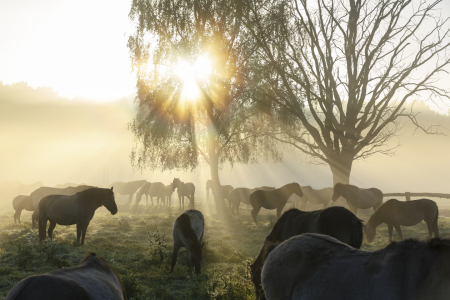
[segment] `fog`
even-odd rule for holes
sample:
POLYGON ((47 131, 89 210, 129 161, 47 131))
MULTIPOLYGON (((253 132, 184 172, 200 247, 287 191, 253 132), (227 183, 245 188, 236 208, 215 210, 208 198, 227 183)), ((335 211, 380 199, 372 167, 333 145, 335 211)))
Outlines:
MULTIPOLYGON (((129 156, 133 143, 133 137, 127 127, 136 112, 133 96, 106 103, 101 103, 88 99, 69 99, 61 97, 50 88, 33 89, 24 83, 9 85, 0 84, 0 192, 0 200, 11 201, 12 192, 7 186, 19 182, 27 185, 41 181, 44 186, 53 186, 66 183, 84 183, 99 186, 109 186, 112 182, 145 179, 149 181, 160 181, 167 184, 175 177, 180 177, 184 181, 192 181, 197 187, 197 193, 204 194, 204 182, 210 178, 208 166, 204 166, 188 173, 177 171, 168 172, 132 170, 129 156)), ((414 105, 416 111, 421 112, 418 117, 419 122, 426 127, 432 124, 441 126, 439 131, 445 135, 428 135, 409 124, 400 132, 398 137, 391 140, 391 146, 400 144, 395 156, 375 155, 365 160, 356 161, 353 165, 350 183, 363 187, 378 187, 384 192, 431 192, 450 193, 448 182, 450 139, 450 117, 436 113, 422 103, 414 105)), ((296 151, 280 145, 284 150, 284 157, 281 163, 263 163, 256 165, 245 165, 225 166, 220 173, 222 184, 250 187, 263 185, 278 186, 294 181, 317 188, 332 186, 332 176, 328 166, 310 164, 309 159, 296 151)))

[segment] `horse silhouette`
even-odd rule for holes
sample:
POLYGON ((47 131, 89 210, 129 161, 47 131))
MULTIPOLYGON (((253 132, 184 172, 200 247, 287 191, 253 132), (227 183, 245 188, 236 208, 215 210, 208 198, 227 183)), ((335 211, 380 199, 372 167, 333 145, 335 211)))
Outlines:
POLYGON ((300 197, 304 196, 298 183, 292 182, 294 183, 287 184, 280 188, 270 191, 258 190, 254 192, 250 195, 250 204, 252 205, 253 209, 251 213, 255 223, 257 222, 256 217, 258 213, 262 207, 268 209, 277 209, 277 218, 279 218, 283 209, 287 202, 290 196, 295 193, 300 197))
POLYGON ((403 202, 396 199, 391 199, 386 202, 378 208, 378 209, 370 218, 365 226, 364 231, 369 242, 373 240, 376 234, 376 227, 383 223, 387 223, 389 234, 389 241, 392 241, 393 228, 395 228, 401 240, 403 240, 403 237, 400 225, 405 226, 413 226, 424 220, 427 225, 429 233, 429 238, 431 238, 434 232, 436 238, 439 236, 438 221, 439 211, 436 202, 428 199, 422 199, 403 202))
POLYGON ((114 196, 113 188, 109 189, 99 188, 91 188, 86 190, 79 192, 72 196, 56 195, 50 195, 43 198, 39 204, 40 213, 39 218, 39 243, 46 238, 46 229, 47 221, 51 221, 47 232, 50 239, 56 224, 65 225, 70 225, 77 224, 77 242, 80 243, 80 236, 82 246, 84 242, 87 228, 96 211, 100 206, 104 206, 114 215, 118 211, 114 196))
POLYGON ((343 300, 354 299, 375 300, 384 299, 441 300, 448 299, 450 292, 450 240, 435 238, 427 242, 418 241, 411 239, 400 242, 394 242, 383 249, 372 252, 355 249, 329 236, 318 234, 303 234, 289 239, 277 246, 268 256, 262 270, 262 285, 267 299, 271 300, 280 299, 343 300))
POLYGON ((172 183, 172 191, 177 190, 180 206, 181 208, 181 203, 183 203, 183 208, 184 206, 184 198, 186 195, 190 201, 190 207, 194 207, 194 200, 195 188, 194 184, 189 182, 187 183, 181 182, 179 178, 174 178, 173 182, 172 183))
POLYGON ((250 195, 254 192, 258 190, 272 191, 276 189, 273 187, 261 186, 263 187, 253 188, 254 189, 246 188, 241 188, 243 187, 236 188, 231 191, 229 196, 229 200, 231 204, 233 214, 235 209, 238 215, 239 213, 239 208, 241 203, 245 204, 246 205, 250 205, 250 195))
POLYGON ((174 224, 173 232, 174 247, 170 273, 172 272, 176 264, 180 248, 185 247, 188 254, 189 263, 194 267, 197 274, 201 274, 202 246, 202 241, 204 233, 204 219, 203 215, 200 211, 191 209, 186 211, 177 218, 174 224))
POLYGON ((97 300, 105 299, 116 300, 121 300, 126 299, 125 295, 125 291, 118 276, 111 266, 104 259, 97 257, 95 253, 91 252, 85 258, 79 266, 61 269, 38 275, 30 276, 22 280, 14 286, 6 296, 5 300, 55 300, 59 299, 70 300, 86 299, 97 300))
POLYGON ((159 206, 160 198, 162 197, 161 193, 164 189, 165 187, 163 183, 159 182, 155 182, 149 183, 151 182, 146 182, 138 191, 136 194, 136 206, 141 201, 142 195, 145 195, 146 199, 146 204, 148 207, 148 197, 149 195, 153 206, 153 197, 156 197, 156 199, 159 206))
POLYGON ((332 200, 335 201, 341 196, 345 199, 347 204, 352 212, 357 216, 358 209, 366 209, 371 208, 375 211, 382 205, 383 201, 383 195, 382 191, 376 188, 365 189, 361 189, 356 186, 347 184, 337 183, 334 187, 333 191, 332 200))
POLYGON ((17 196, 13 199, 13 206, 15 210, 14 218, 14 222, 18 221, 19 225, 21 223, 20 218, 22 210, 33 211, 34 211, 34 208, 32 200, 30 196, 21 195, 17 196))
POLYGON ((136 180, 138 181, 122 182, 116 182, 112 183, 111 187, 113 187, 116 193, 120 194, 121 195, 128 195, 128 204, 131 204, 134 195, 138 190, 141 187, 148 181, 144 180, 136 180))

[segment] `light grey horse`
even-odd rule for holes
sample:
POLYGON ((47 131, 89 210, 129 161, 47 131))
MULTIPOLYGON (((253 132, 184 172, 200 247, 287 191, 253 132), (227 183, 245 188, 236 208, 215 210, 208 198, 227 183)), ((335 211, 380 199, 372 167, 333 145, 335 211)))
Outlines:
POLYGON ((13 199, 13 206, 15 210, 14 218, 14 222, 18 221, 19 225, 21 223, 20 218, 22 210, 33 211, 34 211, 34 208, 32 200, 30 196, 21 195, 17 196, 13 199))
MULTIPOLYGON (((140 188, 136 194, 136 204, 137 206, 140 202, 143 194, 146 198, 146 204, 148 207, 148 197, 149 195, 153 206, 153 197, 156 197, 156 199, 159 206, 162 191, 165 189, 165 185, 163 183, 159 182, 147 182, 140 188)), ((161 201, 162 203, 162 198, 161 201)))
POLYGON ((76 267, 66 268, 38 275, 28 277, 22 280, 12 288, 6 297, 6 300, 54 300, 58 299, 71 300, 85 299, 98 300, 102 299, 117 300, 121 300, 125 299, 124 289, 120 280, 116 273, 108 263, 91 252, 83 261, 81 265, 76 267))
POLYGON ((113 187, 116 193, 117 193, 121 195, 128 195, 128 204, 131 204, 134 195, 138 190, 141 187, 148 181, 144 180, 136 180, 138 181, 122 182, 116 182, 112 183, 111 187, 113 187))
POLYGON ((185 247, 188 254, 188 259, 191 265, 193 265, 197 274, 201 274, 202 246, 202 241, 204 234, 204 218, 202 213, 197 210, 187 210, 176 219, 173 229, 173 237, 174 243, 173 256, 171 266, 171 272, 173 272, 174 267, 176 264, 180 248, 185 247))
POLYGON ((272 300, 285 299, 318 300, 344 300, 353 299, 376 300, 382 299, 391 300, 403 299, 414 300, 441 300, 448 299, 450 292, 450 240, 436 238, 426 242, 411 239, 400 242, 393 242, 385 248, 374 252, 364 251, 355 249, 328 236, 319 234, 303 234, 289 239, 277 246, 267 257, 262 272, 262 283, 267 299, 272 300))
POLYGON ((357 216, 358 209, 366 209, 371 208, 375 211, 382 205, 383 201, 383 195, 382 191, 376 188, 365 189, 361 189, 356 186, 347 184, 337 183, 334 187, 332 198, 333 201, 335 201, 341 196, 345 199, 348 206, 350 210, 357 216))

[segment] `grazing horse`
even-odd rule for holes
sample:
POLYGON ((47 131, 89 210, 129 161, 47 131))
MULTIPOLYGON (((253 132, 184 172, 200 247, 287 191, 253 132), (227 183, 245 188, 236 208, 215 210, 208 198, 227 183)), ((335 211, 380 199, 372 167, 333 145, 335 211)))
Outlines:
POLYGON ((132 203, 133 196, 141 186, 142 186, 148 181, 144 180, 136 180, 138 181, 122 182, 115 182, 110 186, 114 188, 115 192, 121 195, 128 195, 129 197, 128 204, 132 203))
POLYGON ((149 195, 153 206, 153 197, 156 197, 157 202, 159 206, 159 204, 161 196, 161 192, 165 187, 163 183, 159 182, 152 182, 154 183, 147 182, 140 188, 136 195, 136 206, 141 201, 142 195, 145 195, 146 199, 146 204, 148 207, 148 197, 149 195))
POLYGON ((345 199, 347 204, 352 212, 357 216, 358 209, 367 209, 372 207, 375 212, 383 203, 383 195, 382 191, 376 188, 365 189, 361 189, 356 186, 347 184, 337 183, 334 187, 332 198, 333 201, 335 201, 341 196, 345 199))
POLYGON ((14 222, 18 221, 19 225, 21 223, 20 218, 22 210, 33 211, 34 211, 34 208, 32 200, 30 196, 21 195, 17 196, 13 199, 13 206, 15 210, 14 218, 14 222))
MULTIPOLYGON (((229 203, 229 207, 231 207, 230 193, 233 189, 234 191, 234 187, 230 185, 221 185, 220 188, 221 188, 220 193, 221 191, 221 198, 223 199, 227 199, 229 203)), ((212 180, 208 180, 206 183, 207 197, 209 197, 209 189, 211 189, 216 200, 216 206, 217 204, 217 196, 219 196, 215 190, 214 189, 213 181, 212 180)))
POLYGON ((329 236, 317 234, 304 234, 290 239, 277 246, 267 258, 262 271, 262 283, 267 299, 271 300, 276 299, 344 300, 351 299, 375 300, 382 299, 441 300, 448 299, 450 294, 450 240, 435 238, 427 242, 411 239, 400 242, 394 242, 383 249, 372 252, 355 249, 329 236))
POLYGON ((57 195, 50 195, 43 198, 40 202, 39 207, 40 211, 39 222, 39 243, 46 238, 46 229, 47 221, 50 221, 48 232, 49 238, 52 238, 52 234, 56 224, 65 225, 77 224, 77 241, 79 244, 81 235, 81 246, 84 242, 87 228, 97 208, 103 205, 114 215, 118 211, 114 196, 113 188, 109 189, 99 188, 90 188, 71 196, 57 195))
POLYGON ((38 275, 30 276, 22 280, 13 287, 7 295, 5 300, 28 300, 32 299, 39 300, 54 300, 58 299, 71 300, 85 299, 98 300, 104 299, 117 300, 121 300, 126 299, 124 288, 118 276, 109 263, 91 251, 84 259, 79 266, 61 269, 38 275))
POLYGON ((194 184, 189 182, 187 183, 181 182, 179 178, 174 178, 173 182, 172 183, 172 191, 177 190, 180 206, 181 208, 181 203, 183 200, 183 208, 184 206, 184 198, 186 195, 190 201, 190 207, 194 207, 194 200, 195 188, 194 184))
POLYGON ((74 187, 59 188, 47 187, 40 187, 31 193, 30 196, 32 199, 34 210, 32 217, 32 225, 33 229, 38 221, 39 217, 39 204, 42 198, 48 195, 56 194, 61 195, 73 195, 79 192, 93 187, 91 186, 81 185, 74 187))
POLYGON ((273 187, 262 186, 257 188, 252 189, 248 188, 237 188, 231 191, 229 196, 229 200, 231 204, 233 214, 235 209, 238 215, 239 213, 238 209, 241 203, 248 205, 250 205, 250 195, 254 192, 258 190, 272 191, 276 189, 273 187))
POLYGON ((319 205, 323 205, 323 209, 327 208, 330 204, 333 192, 333 188, 314 189, 310 186, 302 186, 303 197, 297 199, 300 199, 296 201, 295 200, 294 205, 297 203, 301 203, 300 207, 300 211, 301 210, 305 211, 308 202, 312 204, 319 205))
POLYGON ((428 199, 422 199, 403 202, 395 199, 391 199, 384 203, 370 218, 365 226, 364 231, 369 242, 373 240, 376 234, 376 227, 385 222, 388 226, 389 236, 389 241, 392 241, 393 228, 395 228, 401 240, 403 240, 403 237, 400 225, 407 226, 413 226, 424 220, 427 225, 429 233, 429 237, 431 239, 433 232, 436 238, 439 236, 438 221, 439 211, 436 202, 428 199))
POLYGON ((263 246, 258 256, 255 261, 251 266, 251 278, 255 288, 257 299, 265 299, 261 284, 261 271, 267 257, 274 247, 276 245, 294 236, 306 233, 318 233, 328 235, 357 249, 361 248, 363 237, 363 226, 362 221, 355 216, 352 212, 343 207, 336 206, 321 210, 308 212, 301 211, 297 209, 291 209, 285 212, 276 223, 264 242, 263 246))
POLYGON ((204 219, 203 215, 200 211, 191 209, 186 211, 177 218, 174 224, 173 231, 174 248, 171 266, 171 274, 176 264, 180 248, 185 246, 188 256, 189 263, 195 267, 196 274, 201 274, 202 246, 202 241, 204 233, 204 219))
POLYGON ((270 191, 257 190, 250 195, 250 204, 252 205, 253 209, 251 213, 255 223, 257 222, 256 217, 262 206, 263 208, 270 209, 277 209, 277 218, 279 218, 283 209, 287 202, 290 196, 294 193, 300 197, 304 196, 298 183, 292 182, 294 183, 287 184, 280 188, 270 191))

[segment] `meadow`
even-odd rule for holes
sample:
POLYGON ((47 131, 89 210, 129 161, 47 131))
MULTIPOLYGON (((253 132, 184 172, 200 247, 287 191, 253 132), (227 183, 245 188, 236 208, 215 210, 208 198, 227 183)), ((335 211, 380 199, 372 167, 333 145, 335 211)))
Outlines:
MULTIPOLYGON (((255 299, 254 289, 249 276, 249 264, 255 259, 259 252, 265 237, 276 222, 275 212, 262 209, 258 217, 258 225, 252 222, 249 208, 241 207, 239 215, 223 212, 217 212, 215 206, 202 195, 196 195, 196 209, 202 211, 205 217, 205 230, 202 266, 202 274, 196 276, 188 264, 186 251, 182 248, 174 273, 169 273, 172 254, 172 229, 174 221, 184 210, 179 208, 175 193, 170 208, 149 205, 129 206, 124 198, 116 197, 119 211, 114 217, 104 208, 98 209, 88 228, 84 247, 76 244, 76 226, 65 227, 57 225, 53 240, 38 244, 38 230, 31 228, 31 213, 23 211, 21 219, 23 224, 14 224, 12 208, 10 204, 2 206, 0 217, 0 299, 4 298, 13 285, 27 276, 46 272, 60 268, 78 265, 88 252, 92 251, 109 262, 119 275, 126 291, 128 299, 255 299)), ((379 227, 374 241, 370 244, 364 239, 362 249, 372 251, 385 247, 388 243, 387 226, 383 224, 379 227)), ((450 224, 448 203, 441 200, 439 224, 441 237, 450 238, 450 224)), ((404 238, 427 239, 428 233, 425 223, 412 227, 402 227, 404 238)), ((360 213, 359 217, 367 221, 373 211, 367 210, 360 213)), ((308 205, 308 210, 321 208, 308 205)), ((398 239, 394 230, 394 240, 398 239)))

